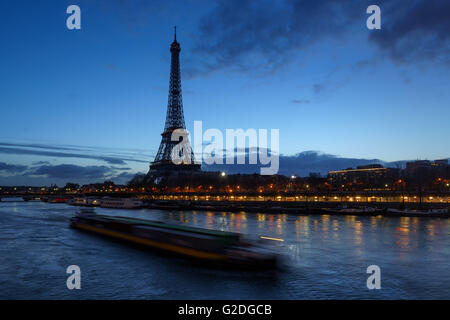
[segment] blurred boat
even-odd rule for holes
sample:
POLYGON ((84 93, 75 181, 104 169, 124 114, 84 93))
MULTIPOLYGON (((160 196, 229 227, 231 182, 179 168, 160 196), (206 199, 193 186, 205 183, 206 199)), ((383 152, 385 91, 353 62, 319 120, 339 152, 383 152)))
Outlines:
POLYGON ((245 267, 253 269, 272 268, 276 266, 277 259, 275 254, 268 252, 266 248, 254 242, 244 240, 240 234, 165 223, 158 221, 154 221, 125 217, 97 215, 92 211, 82 211, 71 219, 71 227, 130 242, 161 251, 216 264, 220 266, 230 266, 245 267))

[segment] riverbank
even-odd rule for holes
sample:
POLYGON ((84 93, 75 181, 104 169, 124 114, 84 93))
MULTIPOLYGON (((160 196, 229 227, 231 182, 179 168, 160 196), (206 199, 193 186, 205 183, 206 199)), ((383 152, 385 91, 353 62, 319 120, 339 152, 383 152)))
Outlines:
MULTIPOLYGON (((414 202, 369 202, 337 201, 333 202, 327 201, 278 201, 266 200, 262 201, 218 200, 206 200, 154 199, 143 198, 139 197, 142 201, 135 208, 143 208, 166 210, 186 210, 207 211, 230 212, 269 213, 298 214, 302 215, 325 214, 335 215, 400 216, 425 217, 441 217, 446 218, 450 217, 449 204, 442 202, 441 203, 431 202, 420 203, 414 202)), ((54 196, 52 197, 30 198, 17 198, 4 199, 4 201, 34 201, 38 200, 46 202, 57 203, 66 203, 71 205, 92 206, 100 206, 102 197, 74 197, 54 196), (77 199, 82 201, 72 201, 77 199)), ((113 199, 129 200, 134 197, 129 196, 120 198, 113 197, 113 199)))
POLYGON ((403 203, 368 203, 364 202, 352 203, 328 203, 314 202, 250 201, 196 201, 174 200, 153 200, 147 202, 146 207, 153 209, 172 210, 188 210, 211 211, 237 212, 274 213, 297 214, 307 215, 312 214, 353 215, 364 215, 375 216, 379 215, 390 216, 407 216, 442 217, 446 218, 450 217, 449 210, 447 204, 417 204, 405 206, 403 203))

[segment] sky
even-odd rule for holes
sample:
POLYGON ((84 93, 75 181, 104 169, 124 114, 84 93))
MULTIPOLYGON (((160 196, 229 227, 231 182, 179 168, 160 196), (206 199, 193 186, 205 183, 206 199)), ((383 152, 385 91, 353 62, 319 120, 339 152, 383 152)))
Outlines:
POLYGON ((280 154, 296 163, 288 169, 294 172, 317 171, 311 163, 306 164, 301 160, 312 155, 330 160, 329 166, 320 170, 342 169, 347 158, 354 165, 354 159, 379 161, 385 163, 404 160, 449 158, 450 128, 450 2, 430 0, 325 1, 271 1, 223 0, 149 1, 101 0, 41 1, 6 0, 0 2, 0 108, 0 185, 63 185, 67 181, 86 183, 110 179, 123 184, 137 172, 146 173, 159 145, 166 115, 170 61, 169 46, 173 39, 173 27, 177 25, 177 39, 181 45, 181 71, 186 128, 193 133, 193 121, 202 120, 204 129, 280 129, 280 154), (66 26, 67 6, 77 4, 81 10, 81 30, 69 30, 66 26), (381 9, 381 30, 368 30, 366 7, 376 3, 381 9))

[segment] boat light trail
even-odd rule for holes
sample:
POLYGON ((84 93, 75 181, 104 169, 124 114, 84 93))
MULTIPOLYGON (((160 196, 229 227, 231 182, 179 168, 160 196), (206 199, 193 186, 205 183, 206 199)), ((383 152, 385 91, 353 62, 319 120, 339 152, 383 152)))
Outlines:
POLYGON ((276 238, 261 236, 259 237, 262 239, 264 239, 277 241, 284 242, 284 239, 276 238))

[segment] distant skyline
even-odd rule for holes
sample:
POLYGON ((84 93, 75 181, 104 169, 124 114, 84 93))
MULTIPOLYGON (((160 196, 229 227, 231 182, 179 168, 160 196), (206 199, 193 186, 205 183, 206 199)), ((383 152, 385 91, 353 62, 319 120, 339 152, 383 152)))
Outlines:
MULTIPOLYGON (((4 1, 0 3, 0 32, 1 38, 0 67, 3 71, 0 77, 2 115, 0 131, 0 185, 36 185, 68 182, 95 182, 109 178, 123 184, 137 172, 147 172, 149 163, 156 154, 164 124, 169 83, 170 45, 173 38, 173 27, 177 25, 177 38, 181 45, 181 70, 186 128, 192 132, 194 120, 202 120, 205 128, 280 129, 280 153, 290 158, 306 150, 318 150, 318 155, 330 155, 346 159, 377 159, 388 162, 421 159, 449 158, 450 116, 450 3, 441 1, 376 1, 382 11, 382 30, 367 30, 365 10, 373 1, 147 1, 52 1, 4 1), (76 3, 81 9, 81 30, 68 30, 66 7, 76 3)), ((310 170, 305 166, 298 171, 310 170)))

